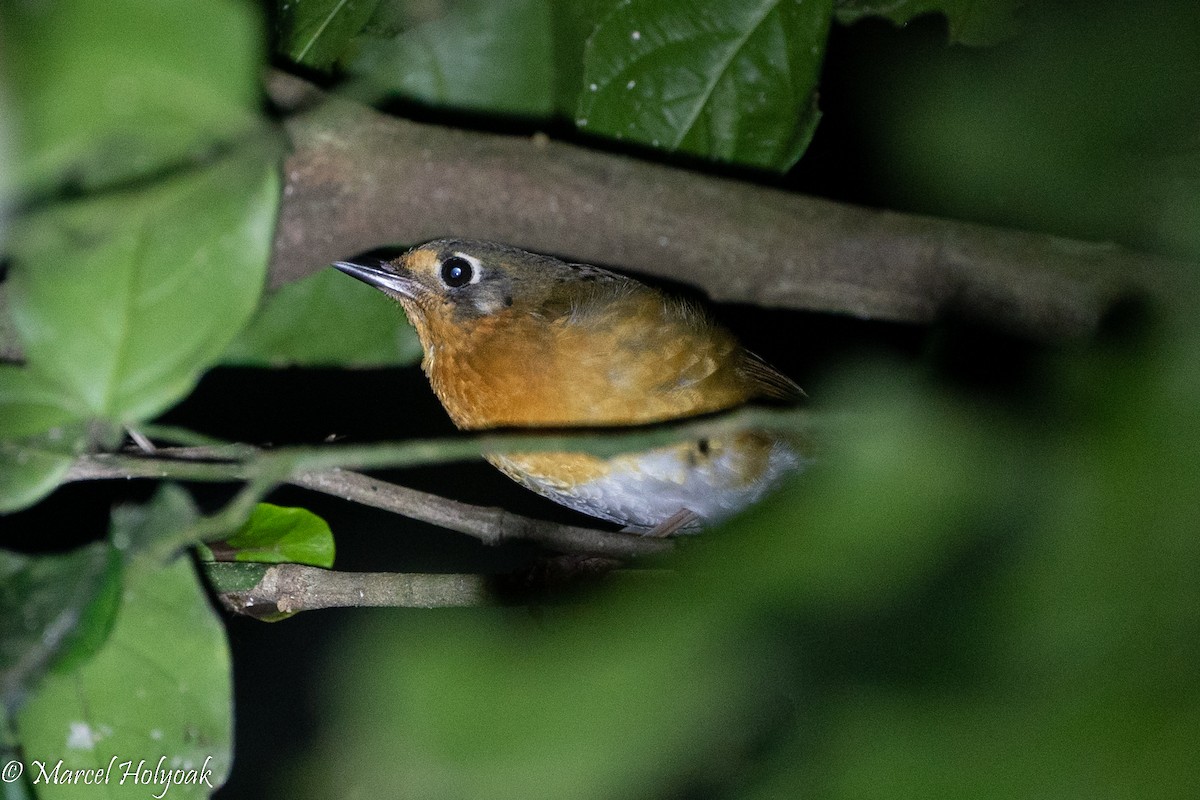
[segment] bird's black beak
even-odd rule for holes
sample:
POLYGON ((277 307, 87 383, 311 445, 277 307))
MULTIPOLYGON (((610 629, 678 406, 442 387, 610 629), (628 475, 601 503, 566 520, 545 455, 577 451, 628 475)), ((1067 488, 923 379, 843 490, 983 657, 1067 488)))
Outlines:
POLYGON ((381 290, 394 297, 403 298, 416 298, 420 287, 414 279, 397 273, 384 262, 379 262, 372 264, 339 261, 332 264, 335 268, 372 286, 381 290))

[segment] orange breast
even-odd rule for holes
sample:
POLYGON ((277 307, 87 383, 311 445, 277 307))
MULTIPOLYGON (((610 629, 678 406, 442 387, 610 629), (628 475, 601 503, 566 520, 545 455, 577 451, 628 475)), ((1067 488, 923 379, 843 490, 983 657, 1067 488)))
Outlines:
POLYGON ((738 368, 740 346, 726 330, 663 311, 659 295, 629 295, 582 321, 566 314, 550 321, 527 313, 501 312, 463 323, 430 319, 430 339, 438 344, 426 357, 425 367, 434 390, 457 425, 467 429, 516 426, 543 427, 638 424, 700 414, 737 406, 754 396, 754 388, 738 368))

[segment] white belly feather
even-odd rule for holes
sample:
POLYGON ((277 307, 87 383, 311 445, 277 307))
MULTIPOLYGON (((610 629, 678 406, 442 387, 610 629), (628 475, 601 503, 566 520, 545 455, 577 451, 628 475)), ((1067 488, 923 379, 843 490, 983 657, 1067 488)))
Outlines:
POLYGON ((491 461, 528 488, 574 510, 630 527, 648 530, 683 510, 692 511, 701 520, 689 530, 724 519, 758 500, 778 483, 785 474, 804 465, 805 460, 783 441, 776 441, 768 452, 765 468, 758 469, 753 480, 747 480, 745 457, 737 448, 724 448, 699 461, 689 455, 686 447, 673 446, 607 459, 608 470, 601 476, 570 485, 527 472, 506 456, 493 456, 491 461))

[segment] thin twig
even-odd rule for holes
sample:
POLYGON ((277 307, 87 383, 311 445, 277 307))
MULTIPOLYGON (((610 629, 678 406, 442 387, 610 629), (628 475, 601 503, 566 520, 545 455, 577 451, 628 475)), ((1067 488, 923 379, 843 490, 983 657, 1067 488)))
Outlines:
MULTIPOLYGON (((242 444, 161 448, 151 455, 123 453, 83 455, 76 460, 63 482, 134 477, 218 482, 247 481, 246 486, 226 508, 185 533, 196 541, 212 538, 232 529, 274 484, 287 482, 467 534, 489 544, 518 539, 532 541, 558 552, 628 558, 670 551, 670 541, 526 518, 494 507, 474 506, 377 480, 342 467, 349 464, 369 468, 391 468, 476 458, 485 453, 552 451, 585 452, 605 457, 680 441, 753 429, 776 430, 806 440, 819 421, 805 409, 780 410, 746 408, 715 416, 629 430, 550 434, 501 433, 459 438, 360 445, 332 445, 261 450, 242 444)), ((173 548, 187 542, 169 542, 173 548)))
POLYGON ((332 445, 262 450, 241 444, 158 449, 152 457, 126 453, 79 456, 63 482, 125 478, 152 478, 216 482, 249 481, 237 504, 213 520, 210 527, 226 523, 275 483, 287 482, 467 534, 489 544, 516 539, 530 540, 563 553, 586 553, 624 558, 663 552, 670 549, 670 542, 633 535, 553 523, 515 515, 498 508, 475 506, 383 482, 341 467, 348 464, 368 468, 388 468, 466 460, 490 452, 503 453, 549 451, 585 452, 605 456, 686 440, 751 429, 774 430, 806 439, 817 424, 830 424, 801 409, 784 411, 749 407, 714 417, 616 432, 589 431, 554 435, 501 433, 471 437, 361 445, 332 445))
POLYGON ((124 453, 105 453, 85 454, 78 457, 62 480, 63 483, 82 481, 143 478, 203 482, 237 482, 247 479, 249 471, 244 464, 230 461, 193 461, 183 457, 178 458, 166 456, 171 450, 159 450, 159 455, 152 458, 124 453))
POLYGON ((333 469, 299 475, 290 480, 293 484, 394 513, 469 535, 487 544, 498 544, 505 541, 528 540, 562 553, 584 553, 626 558, 666 552, 672 548, 671 541, 623 533, 561 524, 517 515, 500 508, 470 505, 406 487, 388 483, 352 471, 333 469))
MULTIPOLYGON (((517 515, 500 508, 471 505, 375 479, 357 472, 333 468, 299 474, 286 479, 291 484, 391 512, 471 536, 487 544, 518 540, 533 541, 549 549, 565 553, 584 553, 624 558, 649 555, 669 551, 673 545, 668 541, 629 534, 555 523, 517 515)), ((213 457, 214 448, 167 448, 158 450, 160 457, 150 458, 120 454, 97 454, 81 456, 72 467, 63 482, 129 478, 152 478, 216 482, 243 480, 249 473, 244 463, 195 461, 188 459, 213 457)))

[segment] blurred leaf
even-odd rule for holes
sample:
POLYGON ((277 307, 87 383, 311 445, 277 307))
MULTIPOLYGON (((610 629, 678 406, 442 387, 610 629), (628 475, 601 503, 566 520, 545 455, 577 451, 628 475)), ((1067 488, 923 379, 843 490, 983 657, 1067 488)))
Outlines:
POLYGON ((259 125, 260 24, 253 6, 236 0, 61 0, 57 2, 5 3, 0 15, 6 36, 0 64, 6 70, 19 152, 17 184, 27 192, 41 190, 66 180, 90 186, 144 176, 201 153, 215 142, 242 135, 259 125))
POLYGON ((1062 367, 1069 380, 1061 414, 1041 442, 1049 461, 1029 466, 1028 482, 1053 487, 1041 512, 1021 531, 1017 549, 1002 561, 983 603, 977 630, 988 632, 987 648, 978 655, 977 680, 962 686, 876 687, 841 707, 818 755, 828 760, 825 773, 833 778, 820 794, 830 798, 1098 796, 1109 798, 1185 798, 1200 790, 1200 779, 1190 733, 1200 715, 1200 691, 1193 677, 1200 658, 1200 587, 1194 569, 1200 561, 1200 488, 1192 468, 1200 438, 1200 341, 1190 320, 1176 319, 1153 346, 1133 352, 1090 353, 1062 367))
POLYGON ((180 532, 191 528, 198 517, 198 512, 188 492, 177 484, 163 483, 159 487, 150 502, 142 505, 132 504, 120 505, 113 509, 110 535, 114 545, 120 550, 136 553, 146 553, 154 550, 157 543, 179 539, 180 532))
POLYGON ((838 474, 807 476, 747 516, 708 533, 677 554, 673 579, 643 582, 635 591, 599 595, 584 607, 540 614, 536 621, 522 614, 443 615, 436 621, 374 617, 368 633, 337 646, 323 745, 306 764, 340 763, 347 767, 334 778, 315 766, 299 774, 294 791, 325 797, 337 781, 342 790, 373 797, 398 781, 415 797, 590 798, 670 796, 685 787, 723 780, 751 757, 756 742, 793 713, 797 686, 790 647, 803 645, 789 629, 777 632, 763 621, 805 612, 862 618, 941 568, 948 557, 972 541, 970 520, 986 513, 991 471, 963 470, 983 456, 978 435, 931 435, 928 423, 897 431, 897 417, 913 422, 916 400, 897 415, 879 414, 853 430, 845 459, 829 468, 838 474))
POLYGON ((71 467, 75 458, 61 447, 62 442, 47 442, 48 435, 18 441, 0 441, 0 514, 9 513, 35 504, 55 489, 71 467))
POLYGON ((294 563, 329 568, 333 567, 335 548, 333 536, 328 524, 320 517, 304 508, 279 506, 267 503, 258 503, 249 519, 237 533, 222 542, 202 547, 202 552, 207 551, 206 560, 216 560, 213 550, 220 549, 222 561, 272 563, 294 563), (226 551, 232 551, 232 559, 225 556, 226 551))
MULTIPOLYGON (((797 476, 790 485, 738 518, 734 541, 712 555, 719 560, 707 565, 710 570, 722 569, 746 587, 751 602, 797 606, 848 618, 886 608, 911 586, 939 570, 990 531, 989 519, 1012 517, 1015 512, 1006 501, 1017 489, 1021 465, 1029 459, 1028 443, 993 421, 997 441, 990 440, 967 409, 928 396, 885 375, 859 374, 845 382, 870 387, 875 397, 887 397, 887 404, 855 402, 855 388, 829 389, 830 396, 843 393, 839 407, 852 410, 852 422, 836 430, 837 447, 824 454, 817 470, 797 476), (781 539, 781 531, 800 531, 803 535, 781 539), (872 503, 855 502, 856 497, 872 497, 872 503)), ((1041 496, 1024 488, 1023 504, 1035 509, 1041 496)))
POLYGON ((10 439, 40 434, 53 428, 79 419, 83 415, 62 405, 67 399, 44 382, 38 375, 25 367, 9 364, 0 364, 0 439, 10 439))
POLYGON ((59 393, 61 403, 79 415, 97 416, 123 425, 151 417, 188 393, 201 372, 213 363, 252 313, 263 285, 278 198, 278 174, 272 147, 247 148, 201 170, 177 176, 136 193, 119 193, 55 207, 25 220, 14 241, 14 264, 10 278, 12 312, 30 369, 59 393))
POLYGON ((1200 106, 1192 99, 1200 95, 1200 18, 1193 3, 1166 4, 1153 14, 1127 3, 1104 3, 1079 14, 1055 4, 1029 4, 1024 34, 1005 47, 969 55, 936 48, 886 65, 861 83, 860 91, 873 96, 871 126, 880 145, 876 157, 888 170, 883 202, 901 209, 1157 250, 1164 248, 1162 223, 1182 210, 1173 187, 1200 188, 1200 106))
MULTIPOLYGON (((67 770, 104 768, 115 755, 117 763, 106 789, 109 796, 147 797, 148 788, 159 794, 164 787, 117 781, 126 768, 120 762, 147 760, 141 769, 196 770, 196 779, 205 774, 209 784, 171 785, 170 797, 207 797, 224 779, 229 769, 232 734, 230 658, 223 630, 188 559, 177 558, 165 566, 138 552, 137 542, 150 542, 189 524, 189 515, 172 492, 160 494, 147 509, 120 509, 113 517, 112 540, 127 549, 124 585, 114 628, 96 656, 67 673, 50 673, 17 716, 17 726, 27 763, 36 759, 53 766, 61 757, 67 770)), ((38 785, 39 798, 76 797, 70 785, 38 785)))
POLYGON ((345 51, 375 11, 381 0, 275 0, 276 47, 293 62, 317 69, 328 69, 345 51))
POLYGON ((881 399, 862 409, 815 469, 763 504, 676 553, 674 580, 596 595, 583 608, 543 610, 537 619, 499 612, 427 618, 371 615, 333 651, 326 727, 288 796, 325 797, 334 788, 373 797, 400 781, 412 797, 657 797, 683 794, 764 797, 1091 796, 1100 777, 1105 797, 1188 797, 1197 785, 1188 731, 1200 710, 1193 665, 1200 661, 1200 542, 1195 535, 1200 488, 1191 469, 1200 428, 1200 347, 1187 347, 1098 361, 1065 393, 1061 412, 1033 431, 998 417, 989 405, 950 399, 867 372, 847 380, 848 393, 881 399), (344 764, 336 778, 318 764, 344 764))
POLYGON ((601 21, 588 41, 584 57, 584 86, 575 123, 585 131, 712 159, 783 171, 789 168, 804 150, 812 131, 813 96, 817 84, 830 23, 832 0, 802 3, 779 0, 725 0, 696 7, 658 0, 636 0, 620 5, 601 21))
POLYGON ((834 12, 839 23, 850 24, 871 16, 883 17, 898 25, 904 25, 922 14, 939 13, 946 17, 949 27, 950 42, 968 45, 983 46, 996 44, 1012 37, 1017 31, 1017 12, 1025 0, 834 0, 834 12))
POLYGON ((393 34, 382 35, 388 26, 380 26, 360 39, 358 56, 349 61, 349 70, 364 77, 370 86, 430 105, 505 114, 545 117, 554 111, 554 48, 550 0, 511 0, 502 3, 485 0, 464 0, 449 4, 445 14, 393 34))
POLYGON ((63 555, 29 556, 0 550, 0 702, 7 708, 16 708, 48 669, 68 669, 85 661, 102 646, 111 629, 120 589, 121 560, 107 543, 95 543, 63 555))
POLYGON ((525 615, 502 612, 438 613, 437 620, 407 615, 369 616, 371 636, 342 642, 336 670, 330 672, 321 749, 297 766, 286 794, 297 797, 323 797, 335 786, 362 796, 375 796, 400 783, 413 798, 597 798, 658 796, 680 775, 729 760, 741 748, 764 701, 751 688, 756 682, 770 683, 759 659, 732 650, 741 642, 707 636, 698 616, 677 599, 671 603, 649 601, 642 616, 605 609, 576 620, 543 619, 541 626, 525 615), (347 769, 337 776, 318 765, 341 758, 347 769))
POLYGON ((270 296, 250 323, 233 341, 221 360, 228 364, 280 367, 287 366, 341 366, 368 367, 409 365, 421 359, 421 347, 414 330, 407 322, 398 304, 365 284, 328 269, 284 286, 270 296))
POLYGON ((552 8, 552 31, 554 50, 555 105, 557 114, 574 119, 584 87, 584 54, 586 44, 599 22, 606 17, 621 0, 576 0, 570 3, 553 3, 552 8))
MULTIPOLYGON (((15 204, 14 194, 15 188, 12 177, 16 170, 14 154, 12 150, 10 125, 9 121, 13 115, 4 81, 4 60, 0 52, 0 252, 5 252, 11 207, 15 204)), ((4 342, 8 334, 3 323, 0 323, 0 345, 4 342)), ((0 300, 0 314, 5 305, 0 300)), ((0 11, 0 20, 4 19, 0 11)))
POLYGON ((802 115, 798 124, 797 135, 793 140, 793 149, 784 156, 783 161, 794 164, 800 160, 816 132, 822 117, 822 113, 819 106, 818 92, 814 90, 811 96, 808 108, 802 115))

